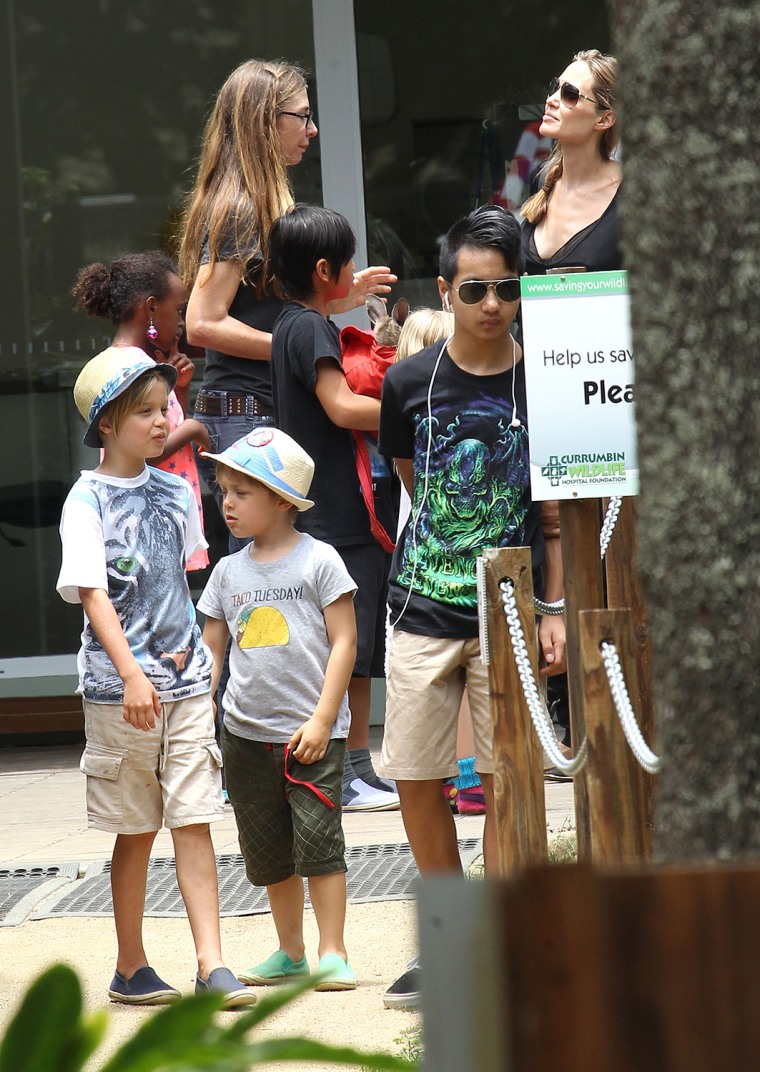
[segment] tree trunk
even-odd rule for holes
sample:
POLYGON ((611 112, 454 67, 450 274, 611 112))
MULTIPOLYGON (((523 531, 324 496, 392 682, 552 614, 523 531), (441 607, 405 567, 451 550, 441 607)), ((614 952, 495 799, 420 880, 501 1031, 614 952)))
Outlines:
POLYGON ((760 855, 760 391, 758 381, 760 358, 760 113, 757 76, 760 4, 710 4, 702 0, 630 0, 610 5, 621 74, 619 94, 624 165, 623 242, 631 286, 641 487, 639 507, 639 564, 650 611, 658 726, 657 751, 663 755, 656 800, 655 849, 663 860, 723 860, 760 855))

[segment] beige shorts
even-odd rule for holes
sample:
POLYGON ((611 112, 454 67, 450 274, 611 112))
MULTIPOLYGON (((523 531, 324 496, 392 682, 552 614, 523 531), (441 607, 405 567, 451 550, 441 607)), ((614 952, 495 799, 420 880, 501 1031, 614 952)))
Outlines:
POLYGON ((214 722, 210 694, 204 694, 161 704, 161 715, 152 731, 137 730, 123 719, 123 705, 108 705, 83 701, 85 719, 86 745, 79 767, 87 777, 86 791, 88 826, 120 834, 140 834, 159 830, 164 823, 168 828, 207 823, 224 818, 224 806, 221 788, 222 756, 214 734, 214 722))
POLYGON ((466 684, 472 718, 476 753, 476 771, 485 774, 493 774, 493 740, 488 673, 488 668, 481 663, 478 638, 458 639, 428 637, 395 630, 393 634, 387 679, 386 715, 382 751, 377 771, 384 776, 400 780, 429 780, 453 777, 459 773, 456 751, 457 723, 463 692, 466 684))

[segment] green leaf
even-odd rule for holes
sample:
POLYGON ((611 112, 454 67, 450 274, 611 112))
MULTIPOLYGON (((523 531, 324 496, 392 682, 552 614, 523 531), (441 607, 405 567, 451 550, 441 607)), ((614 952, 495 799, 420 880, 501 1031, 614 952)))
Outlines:
POLYGON ((378 1052, 366 1052, 347 1047, 338 1047, 305 1038, 284 1038, 260 1041, 252 1044, 249 1048, 250 1067, 260 1066, 267 1067, 269 1062, 278 1061, 318 1061, 382 1072, 411 1072, 419 1066, 400 1057, 378 1052))
POLYGON ((306 992, 313 989, 317 981, 316 977, 312 976, 284 985, 278 986, 262 997, 258 998, 256 1005, 237 1016, 235 1023, 227 1029, 227 1038, 241 1038, 253 1028, 259 1025, 306 992))
POLYGON ((218 1028, 213 1021, 215 1013, 221 1009, 224 999, 222 994, 209 993, 189 996, 162 1009, 142 1024, 138 1030, 112 1057, 100 1072, 149 1072, 167 1067, 169 1058, 184 1053, 188 1044, 199 1049, 219 1041, 223 1035, 223 1029, 218 1028))
POLYGON ((56 1072, 78 1072, 83 1069, 88 1059, 96 1050, 104 1037, 109 1019, 104 1009, 81 1019, 73 1032, 56 1072))
POLYGON ((79 982, 71 967, 58 963, 46 971, 32 984, 7 1031, 0 1050, 0 1072, 73 1072, 83 1066, 75 1062, 75 1055, 85 1048, 76 1044, 81 1028, 82 996, 79 982))
MULTIPOLYGON (((304 1038, 275 1039, 251 1042, 246 1036, 252 1029, 315 985, 315 977, 277 990, 260 1000, 250 1011, 234 1013, 231 1022, 218 1025, 215 1018, 225 999, 219 993, 190 996, 157 1012, 109 1059, 99 1072, 248 1072, 255 1067, 269 1067, 273 1061, 319 1061, 380 1072, 408 1072, 418 1066, 399 1057, 332 1046, 304 1038)), ((80 1072, 103 1038, 107 1017, 102 1011, 83 1018, 81 989, 75 973, 65 965, 54 965, 31 985, 0 1046, 0 1072, 80 1072)))

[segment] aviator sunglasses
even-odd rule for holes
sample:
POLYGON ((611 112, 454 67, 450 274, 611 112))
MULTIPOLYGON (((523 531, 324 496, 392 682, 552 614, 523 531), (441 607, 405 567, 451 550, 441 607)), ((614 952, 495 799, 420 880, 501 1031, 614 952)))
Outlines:
POLYGON ((600 106, 596 100, 581 93, 577 87, 568 82, 562 82, 556 77, 550 81, 548 89, 547 97, 554 96, 559 89, 561 100, 570 108, 575 107, 578 103, 579 99, 582 98, 591 102, 598 108, 600 106))
POLYGON ((450 288, 457 293, 461 302, 467 305, 473 305, 483 301, 489 289, 493 288, 496 295, 501 302, 508 303, 517 301, 520 297, 520 282, 518 278, 513 277, 497 280, 469 280, 461 283, 459 287, 450 288))

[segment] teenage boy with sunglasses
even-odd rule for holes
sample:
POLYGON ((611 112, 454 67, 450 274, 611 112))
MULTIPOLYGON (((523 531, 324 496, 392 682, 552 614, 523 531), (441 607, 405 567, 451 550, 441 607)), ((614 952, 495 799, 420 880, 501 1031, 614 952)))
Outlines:
MULTIPOLYGON (((444 307, 454 311, 454 335, 389 369, 383 386, 379 446, 381 454, 392 457, 412 500, 411 515, 395 552, 390 579, 390 619, 393 630, 387 686, 387 705, 380 773, 397 781, 406 833, 421 874, 461 871, 454 821, 440 782, 457 774, 456 727, 463 690, 467 686, 476 744, 476 764, 487 804, 483 841, 486 869, 496 864, 496 835, 494 823, 492 732, 487 668, 480 662, 475 560, 485 547, 531 546, 535 572, 544 564, 544 598, 555 600, 563 595, 558 540, 549 542, 545 556, 539 505, 530 498, 528 435, 522 351, 510 332, 519 304, 522 256, 519 224, 502 208, 486 205, 457 222, 446 235, 441 249, 438 285, 444 307)), ((564 662, 564 619, 544 617, 539 628, 539 646, 546 669, 560 670, 564 662)), ((415 960, 384 996, 387 1007, 413 1007, 419 1002, 419 969, 415 960)))

